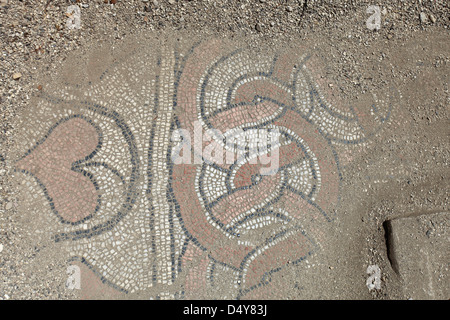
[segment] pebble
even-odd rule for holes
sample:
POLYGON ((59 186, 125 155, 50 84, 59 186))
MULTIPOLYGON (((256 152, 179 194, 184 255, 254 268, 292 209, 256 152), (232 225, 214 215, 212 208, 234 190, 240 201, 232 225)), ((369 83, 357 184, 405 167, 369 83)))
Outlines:
POLYGON ((12 77, 13 77, 14 80, 19 80, 22 76, 22 74, 20 73, 14 73, 12 77))
POLYGON ((420 19, 422 23, 426 23, 428 20, 427 15, 423 12, 421 12, 420 15, 420 19))
POLYGON ((435 23, 436 21, 436 17, 432 14, 430 14, 429 17, 432 23, 435 23))
POLYGON ((168 0, 168 3, 172 5, 176 3, 176 1, 174 0, 168 0))
POLYGON ((289 12, 292 12, 293 10, 294 9, 290 6, 287 6, 286 10, 289 12))
POLYGON ((262 32, 262 28, 261 24, 257 23, 259 24, 256 24, 256 27, 255 27, 258 32, 262 32))
POLYGON ((11 209, 13 205, 12 202, 8 202, 5 207, 6 210, 10 210, 11 209))
POLYGON ((0 252, 4 251, 3 250, 3 244, 0 244, 0 252))

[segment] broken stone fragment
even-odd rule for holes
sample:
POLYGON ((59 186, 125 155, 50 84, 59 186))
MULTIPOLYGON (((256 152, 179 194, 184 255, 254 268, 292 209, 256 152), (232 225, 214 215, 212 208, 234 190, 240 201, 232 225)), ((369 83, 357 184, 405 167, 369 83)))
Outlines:
POLYGON ((420 17, 421 23, 423 23, 424 24, 428 22, 428 18, 426 14, 423 12, 420 13, 420 17))
POLYGON ((432 14, 430 14, 429 17, 432 23, 435 23, 436 21, 436 17, 432 14))

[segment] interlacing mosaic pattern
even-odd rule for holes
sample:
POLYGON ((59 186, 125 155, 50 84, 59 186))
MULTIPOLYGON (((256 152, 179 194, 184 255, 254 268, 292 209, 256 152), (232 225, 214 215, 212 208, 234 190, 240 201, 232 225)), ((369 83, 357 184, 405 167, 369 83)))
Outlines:
POLYGON ((365 143, 390 118, 391 106, 383 101, 358 109, 328 102, 316 79, 317 71, 307 52, 300 48, 264 55, 246 47, 236 48, 222 41, 212 40, 197 43, 186 49, 161 47, 157 50, 142 46, 128 59, 107 69, 96 82, 76 91, 68 85, 61 89, 44 90, 23 121, 24 131, 17 141, 20 152, 15 162, 16 176, 22 192, 22 207, 36 211, 36 217, 44 227, 39 237, 49 237, 59 244, 70 260, 87 267, 106 286, 117 292, 130 293, 156 288, 158 293, 154 298, 208 298, 208 290, 216 288, 222 298, 263 297, 270 288, 272 274, 297 265, 321 248, 321 241, 325 236, 323 226, 333 222, 339 201, 340 171, 340 150, 346 146, 365 143), (242 141, 248 141, 259 132, 270 132, 279 131, 279 141, 264 150, 247 145, 228 145, 224 138, 239 132, 242 141), (208 138, 195 140, 190 146, 195 160, 187 163, 173 163, 172 154, 185 140, 172 138, 180 128, 194 137, 200 135, 208 138), (268 174, 261 174, 261 169, 269 166, 258 159, 277 150, 277 167, 268 174), (207 160, 195 150, 223 150, 232 160, 222 161, 226 154, 207 160))

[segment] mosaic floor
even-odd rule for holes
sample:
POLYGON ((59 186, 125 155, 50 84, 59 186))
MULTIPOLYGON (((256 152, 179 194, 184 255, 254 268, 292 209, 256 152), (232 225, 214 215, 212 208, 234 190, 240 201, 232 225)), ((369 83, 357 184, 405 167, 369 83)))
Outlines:
POLYGON ((68 264, 77 264, 90 280, 80 288, 85 295, 101 290, 116 294, 130 294, 151 289, 155 298, 207 298, 212 291, 220 298, 265 298, 273 286, 272 275, 293 268, 301 268, 305 260, 322 250, 327 228, 334 223, 340 199, 341 164, 351 161, 353 153, 390 121, 392 105, 375 97, 372 104, 354 108, 332 97, 332 89, 323 77, 320 63, 303 47, 261 51, 215 39, 180 46, 175 41, 156 50, 149 44, 138 46, 128 58, 111 63, 95 81, 78 85, 45 86, 23 118, 23 129, 16 140, 15 177, 21 189, 20 211, 42 208, 33 213, 40 231, 35 236, 40 239, 51 239, 67 258, 68 264), (230 147, 223 138, 209 132, 224 132, 231 136, 237 132, 248 142, 256 133, 279 131, 279 141, 265 150, 246 148, 239 158, 239 143, 230 147), (198 139, 183 150, 184 163, 173 162, 173 154, 187 145, 176 133, 181 129, 192 137, 203 135, 209 139, 198 139), (267 165, 256 159, 277 151, 277 169, 269 174, 259 174, 267 165), (207 152, 215 155, 206 159, 207 152))

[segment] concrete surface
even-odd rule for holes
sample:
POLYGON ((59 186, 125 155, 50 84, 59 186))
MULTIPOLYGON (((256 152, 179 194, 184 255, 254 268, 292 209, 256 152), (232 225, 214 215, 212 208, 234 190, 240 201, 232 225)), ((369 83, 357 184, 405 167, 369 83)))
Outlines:
POLYGON ((448 234, 449 226, 449 213, 437 213, 424 215, 394 219, 387 222, 388 235, 391 261, 394 268, 400 275, 404 284, 403 288, 405 296, 414 299, 445 299, 450 295, 449 276, 450 239, 448 234))

